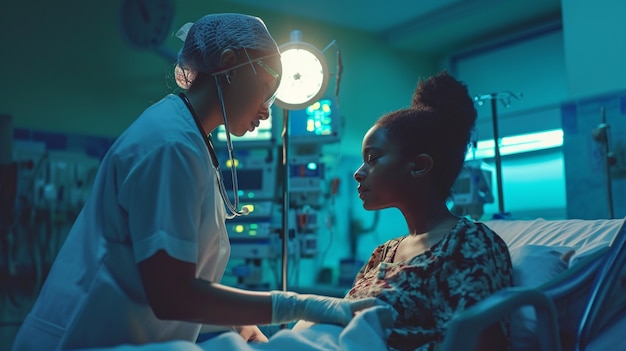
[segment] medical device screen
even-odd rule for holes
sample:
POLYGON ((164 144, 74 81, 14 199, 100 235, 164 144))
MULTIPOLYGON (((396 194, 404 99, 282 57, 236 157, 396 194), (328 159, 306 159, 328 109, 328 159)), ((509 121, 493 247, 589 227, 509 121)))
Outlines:
POLYGON ((293 143, 319 143, 334 142, 339 140, 339 132, 340 124, 339 116, 334 99, 330 98, 325 98, 316 102, 302 110, 297 110, 291 111, 289 125, 290 136, 293 143))
MULTIPOLYGON (((257 191, 263 189, 263 169, 242 169, 237 171, 238 188, 242 190, 251 191, 257 191)), ((227 170, 222 170, 222 175, 224 183, 226 189, 231 190, 233 189, 231 173, 230 169, 225 169, 227 170)))
MULTIPOLYGON (((244 144, 248 146, 267 146, 272 144, 275 142, 273 125, 272 122, 272 108, 269 109, 270 113, 268 118, 264 120, 260 120, 259 126, 252 131, 246 133, 242 136, 236 136, 231 134, 231 141, 235 144, 244 144)), ((214 137, 216 138, 215 146, 220 148, 225 146, 227 140, 224 125, 220 125, 216 130, 214 137)))

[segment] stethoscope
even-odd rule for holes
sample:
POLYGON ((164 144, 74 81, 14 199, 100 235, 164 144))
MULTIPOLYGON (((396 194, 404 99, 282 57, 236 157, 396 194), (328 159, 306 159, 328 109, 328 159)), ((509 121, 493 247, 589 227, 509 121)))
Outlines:
MULTIPOLYGON (((250 212, 247 206, 238 211, 239 201, 237 175, 235 167, 230 166, 231 172, 231 176, 233 187, 234 204, 230 201, 223 181, 218 159, 211 141, 210 135, 205 132, 194 109, 186 95, 182 91, 178 94, 190 112, 199 131, 203 137, 213 165, 216 171, 216 175, 218 182, 220 194, 222 199, 230 213, 225 216, 229 219, 232 219, 238 216, 246 215, 250 212)), ((225 125, 225 131, 227 135, 227 146, 231 165, 235 165, 233 149, 229 134, 229 132, 220 85, 216 78, 216 82, 218 86, 218 93, 222 107, 222 109, 225 125)))

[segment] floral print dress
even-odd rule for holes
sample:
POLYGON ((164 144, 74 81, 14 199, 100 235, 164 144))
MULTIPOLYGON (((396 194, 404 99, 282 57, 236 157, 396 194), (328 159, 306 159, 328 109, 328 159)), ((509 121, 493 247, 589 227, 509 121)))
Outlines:
MULTIPOLYGON (((399 315, 387 341, 390 350, 433 350, 436 344, 442 341, 449 321, 453 315, 484 299, 498 290, 512 286, 512 266, 507 246, 501 238, 484 224, 461 218, 450 232, 439 242, 426 251, 406 261, 394 263, 394 257, 399 244, 406 236, 390 240, 375 249, 366 265, 362 268, 346 298, 377 297, 394 307, 399 315)), ((509 340, 508 322, 500 322, 503 335, 509 340)))

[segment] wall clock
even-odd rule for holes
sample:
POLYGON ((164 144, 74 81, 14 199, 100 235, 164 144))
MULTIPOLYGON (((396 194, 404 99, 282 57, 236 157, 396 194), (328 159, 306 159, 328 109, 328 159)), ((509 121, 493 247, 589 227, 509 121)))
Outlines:
POLYGON ((121 13, 121 19, 122 31, 125 37, 132 46, 143 49, 159 49, 166 39, 170 32, 174 16, 175 5, 174 0, 122 0, 121 13))

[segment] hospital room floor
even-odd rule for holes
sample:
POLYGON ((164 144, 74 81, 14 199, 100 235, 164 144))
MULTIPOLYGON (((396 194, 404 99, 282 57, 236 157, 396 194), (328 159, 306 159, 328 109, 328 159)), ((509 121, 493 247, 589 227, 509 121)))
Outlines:
POLYGON ((9 351, 18 329, 22 322, 34 303, 36 294, 33 292, 34 288, 33 279, 23 278, 19 279, 13 278, 9 281, 3 276, 0 281, 0 351, 9 351))

